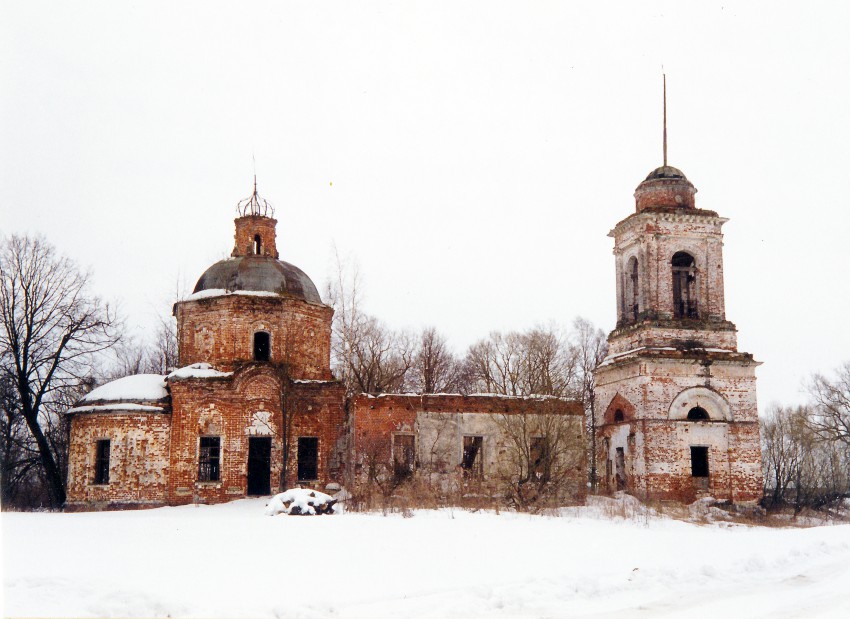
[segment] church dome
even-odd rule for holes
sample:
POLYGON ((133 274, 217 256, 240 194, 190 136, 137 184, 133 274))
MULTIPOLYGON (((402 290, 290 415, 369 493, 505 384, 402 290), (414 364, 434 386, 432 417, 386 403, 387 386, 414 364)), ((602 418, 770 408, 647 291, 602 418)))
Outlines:
POLYGON ((288 263, 265 255, 246 255, 226 259, 218 262, 209 267, 198 280, 193 293, 211 290, 269 292, 284 296, 297 298, 312 303, 322 304, 321 298, 314 283, 300 268, 288 263))
POLYGON ((646 181, 657 179, 682 179, 686 181, 688 180, 682 171, 672 166, 661 166, 649 173, 645 180, 646 181))

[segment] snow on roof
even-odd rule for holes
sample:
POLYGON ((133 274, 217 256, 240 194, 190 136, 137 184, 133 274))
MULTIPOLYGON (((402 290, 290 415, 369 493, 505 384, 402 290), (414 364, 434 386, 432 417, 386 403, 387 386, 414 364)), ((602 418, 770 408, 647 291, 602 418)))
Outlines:
POLYGON ((278 293, 267 291, 261 291, 239 290, 231 291, 224 289, 206 289, 189 295, 180 301, 192 301, 209 298, 233 295, 244 296, 267 297, 281 297, 278 293))
POLYGON ((360 396, 370 398, 411 397, 425 397, 429 398, 450 397, 491 398, 495 398, 509 400, 542 400, 551 399, 567 401, 573 401, 568 398, 552 395, 540 395, 536 394, 524 395, 508 395, 496 393, 480 392, 466 394, 456 393, 424 393, 404 392, 402 393, 381 393, 376 395, 365 393, 358 394, 360 396))
POLYGON ((115 380, 98 387, 82 398, 81 402, 132 401, 144 401, 148 402, 162 400, 168 397, 165 380, 162 375, 150 374, 137 374, 115 380))
POLYGON ((220 378, 232 376, 233 372, 222 372, 214 369, 213 366, 207 363, 196 363, 176 370, 170 373, 166 378, 169 380, 195 378, 203 379, 208 378, 220 378))
POLYGON ((166 409, 162 407, 138 404, 136 403, 123 403, 118 402, 101 405, 97 405, 79 406, 72 408, 67 411, 69 414, 74 413, 102 412, 162 412, 166 409))

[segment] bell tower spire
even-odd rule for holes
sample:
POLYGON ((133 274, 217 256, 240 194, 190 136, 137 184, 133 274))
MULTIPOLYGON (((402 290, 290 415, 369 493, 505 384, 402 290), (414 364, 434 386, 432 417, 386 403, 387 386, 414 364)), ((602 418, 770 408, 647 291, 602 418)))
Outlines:
POLYGON ((666 74, 663 74, 663 166, 667 167, 668 163, 667 152, 667 109, 666 86, 666 74))

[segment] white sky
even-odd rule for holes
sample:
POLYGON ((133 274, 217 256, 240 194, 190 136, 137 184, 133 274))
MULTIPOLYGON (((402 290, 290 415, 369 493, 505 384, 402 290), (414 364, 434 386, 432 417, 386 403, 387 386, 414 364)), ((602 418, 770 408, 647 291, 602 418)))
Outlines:
POLYGON ((167 2, 3 3, 0 15, 0 232, 40 233, 92 272, 96 293, 119 303, 131 326, 148 328, 158 313, 167 312, 178 279, 190 290, 205 268, 231 251, 236 202, 251 192, 254 153, 261 194, 277 206, 280 257, 303 268, 321 288, 331 273, 333 246, 357 260, 366 283, 367 309, 395 327, 436 325, 460 352, 492 329, 520 329, 582 315, 609 331, 615 322, 613 243, 605 234, 634 209, 633 189, 661 160, 661 65, 668 74, 669 163, 682 169, 698 189, 697 206, 728 216, 725 241, 727 316, 739 327, 739 347, 759 358, 759 402, 800 403, 804 378, 850 359, 850 286, 846 275, 850 185, 850 3, 717 3, 415 2, 167 2))

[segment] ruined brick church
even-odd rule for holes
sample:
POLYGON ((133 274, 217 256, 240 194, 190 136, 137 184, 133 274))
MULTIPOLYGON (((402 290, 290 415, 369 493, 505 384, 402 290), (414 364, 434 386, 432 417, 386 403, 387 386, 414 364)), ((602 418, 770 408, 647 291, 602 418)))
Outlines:
MULTIPOLYGON (((576 458, 563 482, 563 498, 581 502, 586 491, 587 469, 583 448, 584 412, 579 403, 550 398, 516 398, 489 395, 399 394, 346 396, 344 386, 333 377, 330 366, 332 308, 324 304, 313 282, 301 269, 279 259, 274 212, 256 191, 238 205, 233 254, 203 272, 192 294, 175 304, 180 368, 166 375, 133 375, 98 387, 71 409, 67 509, 129 508, 219 502, 247 496, 262 496, 296 484, 322 489, 355 488, 376 456, 411 475, 429 462, 428 472, 449 479, 458 472, 481 480, 495 475, 509 448, 501 420, 517 415, 535 419, 561 418, 577 439, 576 458)), ((618 322, 609 338, 610 354, 596 371, 597 460, 602 491, 624 490, 640 497, 687 501, 707 495, 737 502, 757 502, 762 488, 755 382, 755 362, 750 354, 737 352, 735 326, 724 317, 721 216, 695 207, 693 184, 666 162, 636 188, 637 210, 614 227, 618 322)), ((544 440, 530 432, 528 450, 536 466, 547 457, 544 440)))

